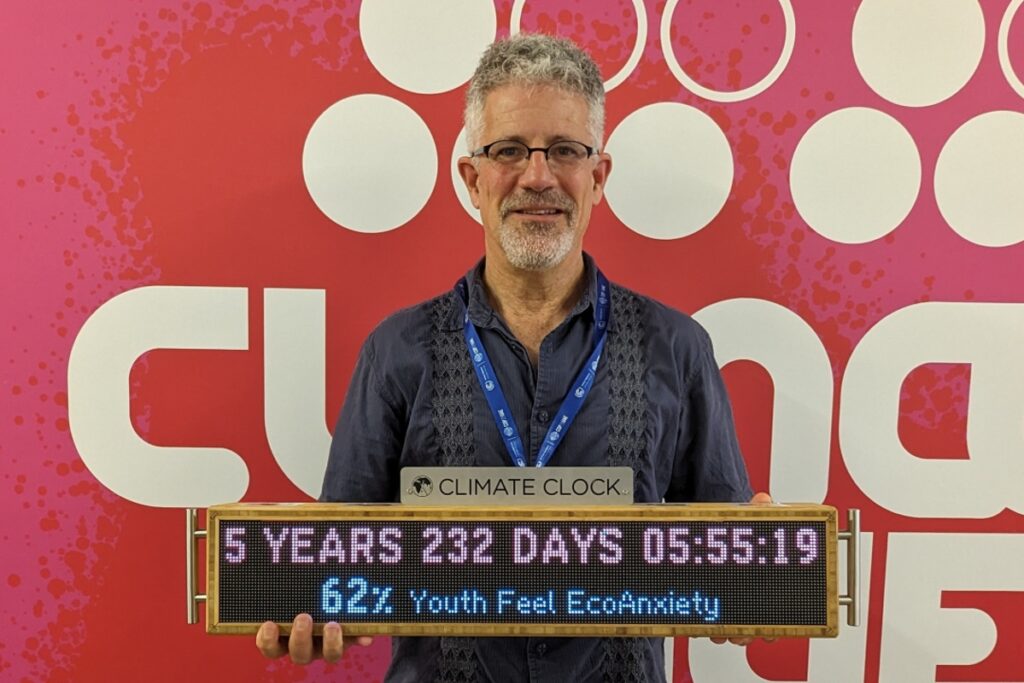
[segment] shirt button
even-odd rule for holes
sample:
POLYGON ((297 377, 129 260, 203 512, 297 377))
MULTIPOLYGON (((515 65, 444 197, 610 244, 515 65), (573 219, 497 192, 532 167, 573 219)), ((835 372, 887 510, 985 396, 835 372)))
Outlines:
POLYGON ((544 643, 541 643, 536 646, 536 652, 539 656, 543 656, 546 652, 548 646, 544 643))
POLYGON ((542 424, 548 422, 550 416, 548 412, 544 410, 542 410, 537 413, 536 417, 538 422, 542 424))

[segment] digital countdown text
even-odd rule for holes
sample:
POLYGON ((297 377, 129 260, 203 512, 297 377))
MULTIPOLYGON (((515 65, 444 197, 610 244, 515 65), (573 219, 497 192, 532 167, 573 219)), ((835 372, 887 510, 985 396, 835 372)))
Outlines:
POLYGON ((532 623, 824 625, 828 600, 824 521, 688 522, 588 521, 331 521, 223 520, 219 528, 218 618, 230 623, 289 621, 300 612, 310 613, 316 621, 422 623, 468 622, 532 623))

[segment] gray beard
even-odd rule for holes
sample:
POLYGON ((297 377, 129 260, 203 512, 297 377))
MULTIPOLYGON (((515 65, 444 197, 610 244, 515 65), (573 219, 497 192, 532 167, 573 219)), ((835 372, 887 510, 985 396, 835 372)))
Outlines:
POLYGON ((561 264, 572 250, 574 239, 572 224, 573 216, 566 215, 568 225, 563 228, 537 222, 522 222, 518 228, 506 220, 501 221, 498 237, 506 258, 513 267, 523 270, 537 271, 551 268, 561 264))

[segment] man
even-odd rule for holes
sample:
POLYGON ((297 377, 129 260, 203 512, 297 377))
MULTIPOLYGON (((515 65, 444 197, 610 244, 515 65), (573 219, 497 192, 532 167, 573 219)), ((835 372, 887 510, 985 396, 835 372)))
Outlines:
MULTIPOLYGON (((598 68, 585 53, 568 41, 540 35, 521 35, 493 44, 484 54, 468 90, 465 121, 471 153, 459 160, 459 170, 484 226, 485 257, 452 292, 389 317, 372 333, 363 348, 335 431, 321 499, 335 501, 396 501, 399 496, 399 469, 408 466, 534 466, 539 458, 561 466, 628 465, 634 470, 636 501, 748 501, 752 495, 734 433, 731 411, 707 334, 689 317, 608 282, 581 247, 593 207, 601 201, 612 160, 602 147, 605 92, 598 68), (500 386, 497 392, 477 381, 469 349, 484 349, 500 386), (497 426, 487 393, 503 395, 518 433, 497 426), (577 412, 565 400, 596 362, 597 372, 577 412), (569 430, 550 439, 550 424, 571 413, 569 430)), ((664 680, 662 639, 540 638, 395 638, 388 681, 543 681, 664 680)), ((271 621, 262 627, 256 641, 266 656, 289 654, 301 664, 315 656, 309 615, 298 616, 286 649, 271 621)), ((335 661, 348 643, 337 624, 328 624, 321 647, 324 657, 335 661)))

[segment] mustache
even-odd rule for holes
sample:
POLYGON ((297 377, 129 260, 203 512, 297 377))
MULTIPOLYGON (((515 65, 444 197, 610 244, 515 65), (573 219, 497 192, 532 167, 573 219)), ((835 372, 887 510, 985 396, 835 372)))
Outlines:
POLYGON ((500 208, 501 217, 505 218, 512 212, 544 206, 556 208, 568 214, 573 213, 576 207, 572 199, 560 191, 551 189, 540 192, 536 192, 528 190, 522 191, 508 197, 501 203, 500 208))

